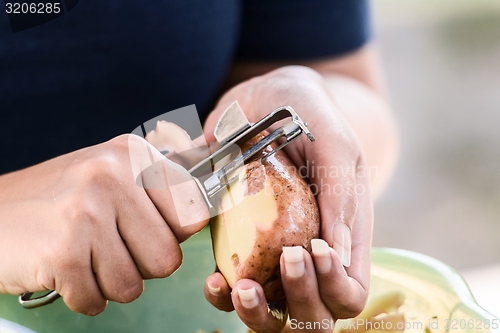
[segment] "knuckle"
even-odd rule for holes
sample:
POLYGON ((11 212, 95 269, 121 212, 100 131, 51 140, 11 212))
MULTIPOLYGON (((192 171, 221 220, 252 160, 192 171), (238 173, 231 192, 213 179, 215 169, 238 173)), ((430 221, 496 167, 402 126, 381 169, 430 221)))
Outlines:
POLYGON ((267 74, 265 84, 266 87, 271 87, 274 95, 277 98, 287 100, 296 98, 296 96, 318 96, 318 93, 322 93, 321 86, 317 83, 321 81, 321 76, 315 70, 302 66, 287 66, 273 71, 267 74))
POLYGON ((294 291, 292 295, 287 294, 287 298, 290 302, 299 307, 305 307, 310 305, 314 303, 313 294, 314 293, 306 292, 301 292, 301 288, 294 288, 294 291))
POLYGON ((323 302, 337 319, 347 319, 357 317, 364 309, 368 296, 368 290, 360 290, 354 293, 348 288, 341 288, 341 290, 334 288, 325 288, 321 290, 321 297, 323 302))
POLYGON ((131 136, 134 136, 131 134, 121 134, 109 140, 108 142, 113 143, 111 144, 122 145, 127 144, 128 141, 131 136))
POLYGON ((132 134, 124 134, 110 140, 103 144, 98 146, 93 150, 93 154, 85 159, 81 160, 75 165, 78 178, 83 184, 104 186, 109 185, 115 185, 123 179, 130 164, 131 150, 136 150, 140 147, 144 148, 147 143, 144 139, 132 134))
POLYGON ((129 149, 129 145, 141 141, 141 139, 139 136, 131 134, 123 134, 118 136, 117 136, 108 141, 107 143, 113 150, 122 151, 126 151, 129 149))
POLYGON ((112 300, 122 303, 129 303, 135 300, 140 297, 143 292, 144 288, 144 284, 142 279, 131 279, 128 281, 123 281, 120 286, 117 290, 117 296, 112 300))
POLYGON ((83 184, 92 186, 97 185, 101 186, 105 185, 109 185, 111 181, 115 181, 119 178, 120 172, 120 166, 121 154, 113 149, 105 149, 98 154, 98 155, 80 162, 78 166, 78 179, 80 179, 83 184))
POLYGON ((336 198, 335 213, 335 218, 339 221, 344 221, 349 224, 349 223, 356 215, 358 208, 358 188, 355 181, 351 179, 344 179, 344 181, 336 182, 331 188, 331 194, 336 198))
POLYGON ((330 307, 334 309, 334 311, 332 311, 337 319, 346 319, 353 318, 359 315, 363 310, 365 306, 367 296, 364 296, 362 300, 358 299, 353 299, 347 296, 343 295, 342 296, 336 295, 336 298, 330 298, 334 301, 329 303, 333 306, 330 307))
POLYGON ((137 135, 133 134, 122 134, 106 142, 107 153, 111 155, 129 158, 131 151, 143 150, 149 145, 147 141, 143 138, 137 135))
POLYGON ((305 66, 297 65, 288 65, 290 66, 285 66, 278 69, 274 71, 274 74, 279 77, 292 79, 296 80, 298 79, 302 80, 306 79, 313 80, 320 80, 321 76, 318 72, 309 67, 305 66))
POLYGON ((223 294, 219 296, 215 296, 209 292, 206 286, 205 288, 205 297, 208 302, 213 306, 219 310, 222 311, 226 312, 230 312, 234 310, 234 307, 231 299, 231 295, 229 294, 223 294))
POLYGON ((77 194, 73 193, 65 197, 60 200, 60 210, 65 224, 62 234, 66 241, 65 243, 69 243, 68 246, 73 241, 80 238, 78 235, 84 228, 97 229, 102 225, 105 219, 105 214, 99 207, 99 205, 93 197, 79 193, 77 194))
POLYGON ((182 254, 180 249, 178 245, 174 246, 169 246, 167 251, 165 255, 159 257, 150 263, 150 267, 147 268, 147 278, 163 278, 167 277, 171 275, 181 266, 182 262, 182 254))
POLYGON ((76 183, 74 187, 63 194, 59 196, 56 204, 62 220, 64 224, 62 234, 73 239, 78 239, 78 233, 86 229, 95 230, 100 229, 105 222, 114 221, 114 212, 111 199, 117 196, 110 192, 115 191, 120 181, 118 173, 114 167, 112 162, 96 158, 82 162, 77 168, 77 172, 76 183))
POLYGON ((353 303, 348 306, 345 306, 340 308, 336 311, 335 312, 335 317, 338 319, 346 319, 353 318, 359 315, 362 311, 364 307, 364 304, 358 303, 353 303))
POLYGON ((183 242, 192 236, 199 232, 207 225, 210 219, 202 214, 209 215, 205 208, 205 212, 198 211, 194 211, 191 216, 198 216, 192 219, 199 222, 194 223, 187 225, 183 225, 182 228, 176 229, 174 231, 175 235, 179 241, 179 242, 183 242))
POLYGON ((104 311, 107 305, 107 301, 102 296, 99 291, 93 288, 84 281, 77 283, 73 280, 67 281, 60 281, 60 288, 59 293, 70 310, 74 312, 83 314, 85 315, 94 316, 104 311))
POLYGON ((104 301, 100 301, 102 302, 95 303, 90 307, 86 308, 82 313, 89 316, 95 316, 101 313, 106 309, 107 305, 108 304, 104 301))
POLYGON ((317 91, 318 87, 309 80, 304 80, 304 78, 293 75, 286 74, 273 77, 269 82, 272 86, 274 93, 281 98, 290 99, 294 97, 297 94, 314 96, 317 95, 317 91))
MULTIPOLYGON (((80 240, 79 241, 78 232, 70 231, 62 231, 60 235, 47 246, 42 255, 44 262, 51 267, 50 271, 53 273, 55 278, 67 276, 70 273, 84 272, 88 268, 88 264, 84 261, 89 257, 85 257, 86 248, 85 243, 80 240)), ((47 284, 50 283, 56 284, 55 282, 50 280, 50 276, 44 273, 39 276, 41 283, 47 284)))
POLYGON ((81 302, 74 304, 67 302, 67 306, 74 312, 83 314, 89 316, 95 316, 101 313, 105 310, 107 306, 107 302, 104 300, 100 300, 99 301, 87 302, 89 301, 84 302, 81 302))
POLYGON ((348 212, 354 215, 357 210, 358 204, 358 196, 356 191, 356 185, 352 183, 349 183, 346 187, 346 207, 348 208, 348 212))
POLYGON ((230 312, 234 311, 234 307, 232 303, 225 300, 216 300, 218 301, 213 301, 211 304, 216 308, 221 311, 226 312, 230 312))
POLYGON ((67 199, 69 201, 65 205, 66 209, 64 209, 65 220, 72 222, 77 222, 90 220, 92 221, 96 219, 94 212, 93 214, 92 204, 86 197, 82 196, 74 196, 67 199))
POLYGON ((42 269, 44 270, 39 270, 36 274, 36 279, 37 285, 42 287, 48 290, 54 290, 55 288, 55 279, 48 273, 46 269, 42 269))
POLYGON ((75 273, 80 272, 84 272, 87 265, 84 264, 82 260, 78 258, 78 256, 68 252, 71 248, 68 246, 61 245, 59 246, 61 253, 65 253, 65 255, 57 255, 53 257, 54 263, 54 269, 55 273, 59 276, 65 276, 70 272, 75 273))

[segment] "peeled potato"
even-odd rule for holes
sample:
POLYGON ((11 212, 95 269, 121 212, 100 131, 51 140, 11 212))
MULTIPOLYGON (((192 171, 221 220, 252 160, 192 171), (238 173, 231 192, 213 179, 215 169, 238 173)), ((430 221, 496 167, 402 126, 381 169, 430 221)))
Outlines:
POLYGON ((208 146, 197 146, 191 139, 188 133, 179 126, 174 123, 162 120, 157 122, 156 129, 148 133, 145 138, 148 142, 161 152, 170 160, 183 166, 184 168, 189 169, 197 163, 209 155, 208 146))
MULTIPOLYGON (((261 162, 261 158, 274 149, 268 146, 241 169, 237 180, 221 196, 218 207, 220 214, 212 218, 211 226, 214 254, 218 268, 232 288, 239 279, 251 279, 262 285, 268 303, 281 301, 285 297, 281 282, 280 265, 280 258, 283 246, 302 246, 310 252, 310 241, 319 236, 319 212, 315 198, 307 184, 300 176, 290 160, 282 150, 261 162)), ((244 150, 262 138, 265 134, 260 134, 248 143, 244 150)))

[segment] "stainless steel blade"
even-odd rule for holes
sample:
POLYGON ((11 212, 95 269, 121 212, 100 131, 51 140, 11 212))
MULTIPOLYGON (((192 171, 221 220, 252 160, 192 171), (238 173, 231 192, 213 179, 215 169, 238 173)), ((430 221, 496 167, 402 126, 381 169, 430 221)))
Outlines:
POLYGON ((297 138, 303 133, 308 137, 310 141, 314 141, 314 137, 307 128, 307 124, 301 120, 297 113, 289 106, 280 107, 253 125, 249 124, 241 109, 237 103, 233 103, 224 114, 225 121, 219 121, 218 126, 217 140, 222 140, 221 147, 208 157, 189 170, 192 176, 199 179, 197 183, 201 190, 206 194, 205 198, 209 201, 211 197, 234 181, 238 177, 233 177, 228 180, 228 175, 265 147, 281 138, 287 139, 270 153, 264 157, 264 159, 281 149, 289 143, 297 138), (291 116, 291 121, 278 128, 243 153, 240 150, 243 145, 262 131, 267 130, 275 123, 291 116), (227 162, 222 166, 212 171, 212 168, 225 158, 231 156, 231 160, 227 162), (234 130, 234 128, 239 128, 239 130, 234 130), (230 126, 234 126, 232 130, 230 126))
POLYGON ((227 142, 231 140, 234 136, 240 133, 250 127, 251 125, 242 110, 237 101, 235 101, 226 109, 217 123, 214 131, 214 135, 218 142, 222 145, 227 142))

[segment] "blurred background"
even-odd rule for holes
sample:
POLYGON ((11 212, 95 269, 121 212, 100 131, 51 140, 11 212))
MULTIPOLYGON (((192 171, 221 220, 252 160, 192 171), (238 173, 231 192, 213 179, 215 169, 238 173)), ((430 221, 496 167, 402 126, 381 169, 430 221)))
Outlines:
POLYGON ((401 154, 398 166, 390 183, 375 205, 375 222, 374 245, 407 249, 430 255, 450 265, 460 271, 469 283, 478 300, 484 307, 500 316, 500 208, 500 0, 405 0, 372 0, 376 38, 391 101, 401 134, 401 154), (495 302, 490 305, 481 293, 497 294, 495 302))

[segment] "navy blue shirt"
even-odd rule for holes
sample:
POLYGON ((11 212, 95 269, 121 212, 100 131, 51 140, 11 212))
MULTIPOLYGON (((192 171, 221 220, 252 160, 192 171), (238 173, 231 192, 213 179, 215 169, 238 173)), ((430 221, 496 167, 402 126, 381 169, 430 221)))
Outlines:
POLYGON ((101 142, 123 133, 129 132, 144 122, 160 114, 186 105, 195 104, 202 119, 206 116, 220 92, 221 86, 233 61, 238 58, 258 60, 302 60, 340 55, 360 47, 369 38, 369 20, 366 0, 170 0, 156 1, 114 0, 100 1, 82 0, 70 11, 53 21, 16 33, 12 33, 7 16, 0 12, 0 112, 2 123, 0 134, 0 174, 19 169, 80 148, 101 142))

